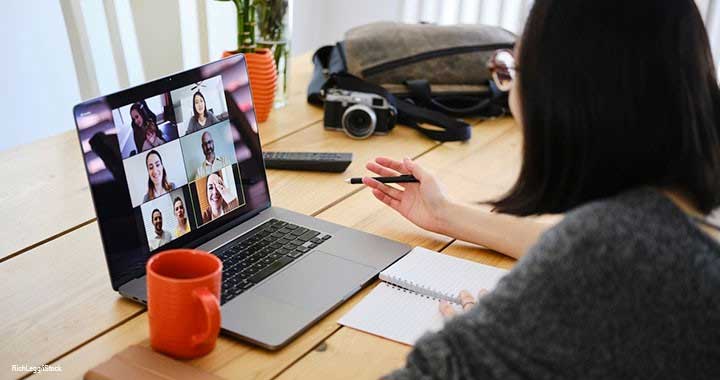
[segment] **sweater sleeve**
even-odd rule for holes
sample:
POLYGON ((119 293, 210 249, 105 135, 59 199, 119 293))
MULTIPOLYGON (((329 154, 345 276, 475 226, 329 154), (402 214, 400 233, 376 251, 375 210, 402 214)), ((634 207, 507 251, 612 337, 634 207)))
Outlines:
POLYGON ((602 316, 613 312, 614 302, 587 303, 588 299, 607 297, 607 293, 615 290, 597 285, 609 281, 616 282, 612 260, 600 260, 610 248, 604 242, 609 240, 607 234, 579 221, 583 218, 568 215, 563 222, 546 232, 538 242, 498 284, 492 292, 479 300, 477 305, 467 312, 449 320, 440 332, 427 334, 419 340, 407 358, 406 366, 384 377, 388 379, 465 379, 469 378, 504 379, 583 378, 583 362, 609 359, 602 357, 604 353, 594 348, 597 340, 605 339, 602 316))

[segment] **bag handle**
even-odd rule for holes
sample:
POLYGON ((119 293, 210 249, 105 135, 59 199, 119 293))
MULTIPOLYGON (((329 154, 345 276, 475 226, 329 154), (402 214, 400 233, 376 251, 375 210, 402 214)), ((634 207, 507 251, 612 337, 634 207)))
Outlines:
POLYGON ((465 141, 470 139, 472 131, 471 126, 464 121, 452 118, 442 113, 424 108, 402 99, 396 97, 382 87, 363 80, 348 73, 342 72, 332 74, 322 87, 322 93, 331 88, 337 88, 346 90, 373 93, 384 97, 398 110, 398 122, 410 126, 431 139, 444 142, 449 141, 465 141), (440 128, 439 130, 422 127, 420 123, 432 124, 440 128))
POLYGON ((477 114, 485 110, 491 105, 492 97, 484 99, 478 99, 476 103, 466 107, 451 107, 440 102, 432 97, 431 87, 428 81, 424 79, 415 79, 411 80, 406 80, 404 83, 409 91, 409 96, 416 100, 421 107, 432 109, 437 109, 444 113, 454 115, 460 115, 477 114))

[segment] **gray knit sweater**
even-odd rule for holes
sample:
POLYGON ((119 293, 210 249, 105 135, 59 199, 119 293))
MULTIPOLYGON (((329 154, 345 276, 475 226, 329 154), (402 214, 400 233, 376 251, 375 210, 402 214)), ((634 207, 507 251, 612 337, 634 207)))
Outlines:
POLYGON ((637 189, 612 198, 587 204, 568 213, 562 222, 545 233, 537 243, 500 282, 494 291, 482 298, 474 309, 449 321, 442 331, 422 337, 407 358, 406 367, 388 375, 388 379, 652 379, 658 378, 687 379, 720 379, 720 246, 667 198, 655 190, 637 189))

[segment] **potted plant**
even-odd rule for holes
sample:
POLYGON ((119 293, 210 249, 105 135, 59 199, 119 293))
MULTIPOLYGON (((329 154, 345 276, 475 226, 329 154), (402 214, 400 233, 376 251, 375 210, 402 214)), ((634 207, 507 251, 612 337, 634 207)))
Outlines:
POLYGON ((275 108, 279 108, 287 104, 288 80, 288 76, 289 72, 288 68, 290 52, 290 39, 292 31, 292 6, 293 0, 255 0, 257 41, 258 46, 270 49, 273 54, 278 76, 278 83, 275 96, 275 108))
MULTIPOLYGON (((223 52, 223 58, 240 52, 245 55, 255 111, 258 122, 266 121, 273 106, 277 82, 277 75, 274 57, 270 50, 257 48, 255 41, 255 22, 256 12, 254 0, 232 0, 236 7, 238 32, 237 36, 238 50, 223 52)), ((229 0, 217 0, 221 1, 231 1, 229 0)))

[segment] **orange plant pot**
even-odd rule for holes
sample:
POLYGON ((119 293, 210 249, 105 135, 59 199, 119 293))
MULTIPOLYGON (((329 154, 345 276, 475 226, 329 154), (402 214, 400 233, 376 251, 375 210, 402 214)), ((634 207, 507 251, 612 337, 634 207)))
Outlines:
MULTIPOLYGON (((277 86, 277 73, 275 64, 272 53, 269 49, 258 49, 253 53, 244 53, 247 64, 248 74, 257 121, 261 123, 267 120, 273 107, 273 103, 277 86)), ((223 58, 238 53, 234 51, 224 51, 223 58)))

